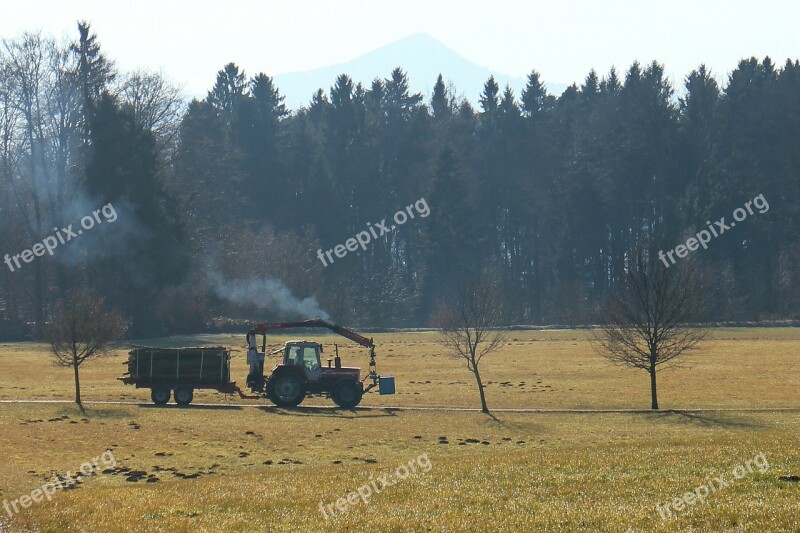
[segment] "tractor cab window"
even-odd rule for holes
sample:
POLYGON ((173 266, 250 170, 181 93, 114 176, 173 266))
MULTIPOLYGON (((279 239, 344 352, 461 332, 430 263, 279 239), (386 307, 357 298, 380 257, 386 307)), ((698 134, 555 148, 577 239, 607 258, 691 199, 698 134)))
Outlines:
POLYGON ((320 367, 320 362, 317 347, 309 346, 305 346, 303 349, 303 364, 307 370, 318 370, 320 367))
POLYGON ((287 364, 292 365, 303 365, 303 358, 302 353, 303 347, 299 346, 290 346, 287 360, 287 364))

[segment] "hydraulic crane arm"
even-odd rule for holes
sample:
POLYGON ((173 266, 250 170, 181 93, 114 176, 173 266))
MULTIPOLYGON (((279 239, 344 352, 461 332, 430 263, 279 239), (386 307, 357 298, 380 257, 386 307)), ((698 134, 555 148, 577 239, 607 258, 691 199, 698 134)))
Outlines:
POLYGON ((345 328, 330 323, 321 319, 308 320, 297 322, 271 323, 265 323, 257 325, 248 332, 248 335, 265 334, 269 331, 297 328, 326 328, 364 347, 370 348, 374 348, 374 344, 372 338, 365 337, 345 328))

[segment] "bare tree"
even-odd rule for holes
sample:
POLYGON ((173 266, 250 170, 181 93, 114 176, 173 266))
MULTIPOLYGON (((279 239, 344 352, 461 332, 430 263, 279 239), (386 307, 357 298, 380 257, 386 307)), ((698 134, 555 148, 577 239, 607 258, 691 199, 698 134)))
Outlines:
POLYGON ((594 331, 594 348, 611 362, 647 371, 650 375, 651 393, 651 409, 658 410, 656 370, 663 365, 673 363, 676 359, 695 346, 707 336, 708 329, 690 324, 701 317, 704 307, 704 299, 698 285, 695 271, 690 264, 678 265, 668 268, 657 261, 647 261, 641 257, 626 273, 618 293, 606 306, 602 313, 600 329, 594 331))
POLYGON ((489 414, 479 367, 480 362, 484 356, 498 349, 503 344, 507 333, 494 329, 500 324, 503 308, 500 294, 495 283, 487 273, 460 284, 454 303, 442 306, 434 318, 434 323, 440 331, 442 344, 454 355, 465 360, 467 367, 474 375, 478 388, 483 412, 489 414))
MULTIPOLYGON (((107 84, 113 77, 112 65, 102 57, 94 36, 82 34, 82 49, 35 33, 26 32, 13 39, 0 39, 0 207, 18 231, 0 236, 0 243, 9 248, 19 249, 41 240, 50 229, 64 224, 72 196, 78 194, 86 151, 80 151, 81 141, 86 131, 86 108, 82 93, 85 70, 90 67, 98 71, 90 77, 93 82, 107 84)), ((54 281, 61 285, 65 283, 62 267, 52 262, 36 261, 20 276, 31 277, 25 284, 2 282, 10 303, 16 309, 30 307, 36 336, 43 332, 54 281), (18 305, 21 299, 31 304, 23 306, 18 305)))
MULTIPOLYGON (((75 74, 76 63, 67 43, 58 43, 37 33, 25 33, 15 39, 2 41, 0 45, 0 175, 7 198, 13 199, 12 207, 19 212, 20 226, 26 231, 25 242, 35 242, 41 239, 44 232, 63 221, 64 210, 69 192, 74 189, 71 174, 75 163, 74 150, 77 139, 77 126, 80 104, 75 74)), ((38 260, 32 267, 35 277, 34 291, 36 332, 41 331, 47 307, 47 295, 52 272, 56 269, 38 260)))
POLYGON ((78 188, 74 168, 78 163, 78 147, 80 143, 82 102, 77 73, 78 63, 74 53, 70 51, 69 43, 50 42, 49 47, 49 79, 46 89, 48 131, 53 170, 54 205, 51 209, 58 219, 56 223, 63 223, 62 219, 67 203, 78 188))
POLYGON ((156 137, 161 153, 173 148, 179 131, 181 119, 187 107, 180 88, 169 83, 161 73, 141 71, 135 71, 124 76, 119 86, 118 91, 120 97, 123 102, 131 107, 137 124, 143 128, 153 132, 156 137))
MULTIPOLYGON (((23 135, 21 131, 22 125, 22 116, 15 104, 17 82, 9 68, 9 61, 4 46, 0 46, 0 209, 5 215, 7 227, 18 228, 22 226, 19 211, 15 220, 14 214, 21 202, 18 190, 15 185, 20 173, 22 154, 20 145, 23 135)), ((14 316, 18 307, 18 296, 19 279, 12 276, 2 277, 3 292, 8 298, 8 308, 14 316)), ((4 249, 9 250, 17 247, 17 240, 29 241, 20 231, 0 231, 0 245, 4 249)))
MULTIPOLYGON (((45 151, 44 110, 44 90, 47 79, 47 58, 48 42, 40 34, 24 33, 20 38, 13 40, 3 40, 4 59, 2 68, 5 99, 19 114, 20 120, 15 147, 17 151, 22 152, 27 163, 26 168, 19 167, 20 176, 11 176, 8 183, 16 198, 16 204, 24 219, 29 239, 34 242, 41 238, 45 228, 50 226, 48 217, 49 193, 49 168, 45 151)), ((35 283, 33 293, 36 305, 34 312, 36 330, 40 331, 44 320, 45 306, 45 281, 44 262, 38 261, 32 266, 35 276, 35 283)))
POLYGON ((53 355, 60 366, 72 367, 74 371, 75 387, 75 401, 82 408, 80 390, 79 367, 88 359, 109 353, 109 344, 122 336, 128 328, 126 322, 118 313, 104 311, 103 300, 91 291, 77 290, 62 302, 54 319, 47 329, 47 338, 53 355))

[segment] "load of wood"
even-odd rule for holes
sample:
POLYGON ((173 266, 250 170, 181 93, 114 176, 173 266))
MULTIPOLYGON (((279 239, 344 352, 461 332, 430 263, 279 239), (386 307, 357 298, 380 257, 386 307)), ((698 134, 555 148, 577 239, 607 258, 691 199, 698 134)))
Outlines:
POLYGON ((224 384, 230 382, 230 358, 229 351, 223 347, 176 348, 170 349, 137 346, 129 352, 128 367, 128 373, 130 381, 142 383, 190 383, 196 386, 224 384))

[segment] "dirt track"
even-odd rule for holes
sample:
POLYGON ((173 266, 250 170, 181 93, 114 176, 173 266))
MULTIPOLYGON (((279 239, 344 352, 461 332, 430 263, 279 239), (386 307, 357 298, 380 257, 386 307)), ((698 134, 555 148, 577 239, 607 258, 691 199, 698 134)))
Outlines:
MULTIPOLYGON (((648 409, 579 409, 541 408, 494 408, 491 412, 520 413, 558 413, 571 414, 594 413, 650 413, 655 411, 648 409)), ((676 412, 800 412, 800 407, 778 407, 776 408, 694 408, 682 409, 676 408, 659 410, 658 413, 676 412)), ((462 412, 481 412, 478 408, 429 406, 360 406, 354 410, 425 411, 462 412)), ((204 408, 230 409, 251 408, 261 408, 282 409, 269 404, 248 404, 226 403, 217 404, 201 403, 193 404, 188 407, 181 407, 181 409, 204 408)), ((0 404, 73 404, 74 400, 52 400, 38 399, 20 400, 0 399, 0 404)), ((134 401, 100 401, 84 401, 83 405, 132 405, 150 408, 158 408, 151 403, 134 401)), ((299 407, 287 410, 296 410, 301 411, 305 408, 337 410, 337 407, 329 405, 317 405, 305 404, 299 407)), ((178 408, 178 405, 170 404, 164 408, 178 408)))

